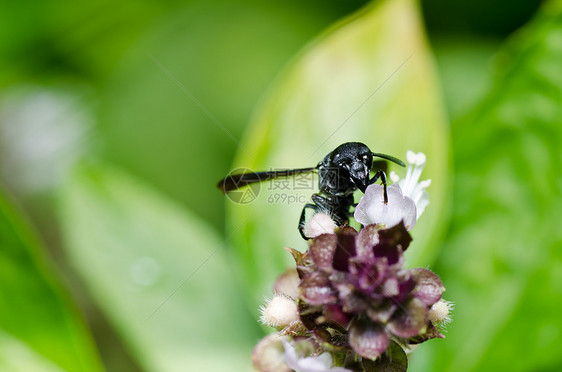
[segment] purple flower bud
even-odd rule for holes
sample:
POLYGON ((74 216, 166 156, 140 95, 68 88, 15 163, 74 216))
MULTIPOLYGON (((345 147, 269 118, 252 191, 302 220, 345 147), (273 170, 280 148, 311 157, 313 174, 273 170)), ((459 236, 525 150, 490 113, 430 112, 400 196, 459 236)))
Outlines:
POLYGON ((333 268, 332 269, 333 260, 337 245, 338 239, 337 235, 331 234, 323 234, 315 238, 310 245, 310 254, 312 259, 319 269, 328 273, 332 272, 333 268))
POLYGON ((375 359, 381 355, 385 351, 389 344, 390 336, 381 324, 366 320, 355 319, 350 325, 349 336, 349 343, 355 352, 365 358, 371 359, 375 359))
POLYGON ((390 331, 395 335, 399 337, 406 338, 417 336, 426 327, 428 320, 428 310, 426 305, 416 298, 412 298, 395 311, 387 326, 390 331))
POLYGON ((294 268, 286 270, 283 274, 279 276, 274 285, 273 289, 275 293, 283 294, 292 298, 296 300, 298 297, 298 286, 300 283, 300 279, 296 270, 294 268))
POLYGON ((337 298, 329 280, 327 274, 319 272, 312 272, 304 276, 299 287, 299 297, 311 305, 319 305, 335 303, 337 298))
POLYGON ((416 286, 413 291, 413 295, 420 300, 426 305, 430 306, 440 300, 444 289, 442 282, 437 275, 429 270, 422 268, 410 269, 409 272, 416 284, 416 286))

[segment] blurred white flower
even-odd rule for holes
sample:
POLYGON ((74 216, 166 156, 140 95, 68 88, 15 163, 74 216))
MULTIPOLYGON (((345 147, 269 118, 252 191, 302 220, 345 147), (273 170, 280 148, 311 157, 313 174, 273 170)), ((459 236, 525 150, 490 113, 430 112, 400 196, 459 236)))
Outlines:
POLYGON ((307 357, 299 358, 296 350, 290 342, 283 338, 283 343, 285 350, 285 356, 287 365, 296 372, 353 372, 348 369, 341 367, 332 367, 333 363, 330 353, 326 352, 314 357, 307 357))
POLYGON ((252 354, 252 362, 255 368, 256 369, 261 372, 291 372, 290 368, 287 364, 285 358, 285 352, 283 344, 283 340, 287 337, 281 336, 277 333, 275 333, 267 336, 261 340, 254 348, 252 354))
POLYGON ((293 299, 298 299, 298 288, 300 281, 297 270, 293 268, 289 268, 280 276, 278 278, 274 284, 274 293, 282 294, 289 297, 293 299))
POLYGON ((299 316, 296 301, 291 298, 282 294, 275 294, 271 299, 267 301, 265 305, 260 308, 261 315, 260 320, 263 324, 276 328, 283 328, 289 325, 295 321, 299 320, 299 316))
POLYGON ((25 193, 33 194, 53 190, 79 157, 89 150, 89 135, 93 122, 93 118, 84 98, 85 93, 79 88, 59 88, 47 89, 31 87, 21 87, 4 94, 0 106, 0 171, 3 177, 13 188, 25 193))
POLYGON ((429 195, 425 189, 431 184, 431 179, 419 181, 421 174, 426 162, 426 156, 422 153, 415 153, 411 151, 407 151, 407 160, 408 166, 405 178, 401 180, 397 174, 393 172, 390 173, 391 180, 399 185, 402 191, 403 195, 409 197, 415 202, 417 211, 416 219, 420 217, 426 207, 429 203, 429 195))
POLYGON ((306 237, 313 238, 323 234, 333 234, 337 226, 329 215, 325 213, 319 212, 314 215, 305 225, 304 230, 306 237))
POLYGON ((454 302, 448 301, 442 299, 432 305, 432 306, 428 313, 429 319, 432 323, 441 326, 447 325, 452 322, 451 312, 454 308, 454 302))

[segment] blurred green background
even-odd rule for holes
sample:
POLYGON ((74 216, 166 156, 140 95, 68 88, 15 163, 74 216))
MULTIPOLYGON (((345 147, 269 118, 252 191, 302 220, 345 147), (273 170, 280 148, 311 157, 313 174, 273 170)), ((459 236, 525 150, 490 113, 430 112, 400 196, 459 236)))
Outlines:
POLYGON ((228 201, 215 187, 217 181, 238 165, 257 169, 312 166, 338 144, 350 140, 364 141, 374 150, 405 158, 405 150, 424 151, 429 158, 424 177, 433 179, 429 191, 432 201, 413 232, 415 240, 408 252, 408 265, 429 267, 441 276, 447 288, 445 297, 457 304, 445 340, 434 340, 419 347, 410 358, 411 371, 562 371, 562 319, 559 315, 562 294, 562 1, 507 1, 381 0, 371 3, 355 0, 261 2, 252 0, 79 2, 59 1, 12 2, 0 0, 0 371, 251 371, 250 351, 266 331, 257 324, 257 308, 274 280, 291 263, 282 247, 306 248, 295 228, 302 204, 270 203, 265 186, 254 203, 239 205, 228 201))

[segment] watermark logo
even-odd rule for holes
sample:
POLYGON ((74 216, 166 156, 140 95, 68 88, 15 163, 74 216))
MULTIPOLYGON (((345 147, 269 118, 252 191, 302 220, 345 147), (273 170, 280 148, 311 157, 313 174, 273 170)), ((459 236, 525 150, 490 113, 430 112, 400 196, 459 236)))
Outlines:
POLYGON ((319 182, 319 177, 323 180, 320 187, 326 187, 332 189, 337 189, 340 177, 338 168, 327 168, 322 170, 321 175, 314 171, 299 172, 291 169, 275 169, 273 168, 266 172, 255 173, 253 170, 246 168, 238 168, 231 171, 225 179, 225 183, 231 191, 227 192, 227 197, 233 202, 239 204, 250 204, 258 198, 262 187, 266 190, 267 203, 272 204, 305 204, 310 198, 310 194, 316 189, 319 182))
POLYGON ((239 204, 248 204, 254 201, 259 194, 261 188, 259 176, 253 171, 247 168, 238 168, 231 171, 226 178, 226 182, 233 185, 235 189, 225 194, 232 202, 239 204))

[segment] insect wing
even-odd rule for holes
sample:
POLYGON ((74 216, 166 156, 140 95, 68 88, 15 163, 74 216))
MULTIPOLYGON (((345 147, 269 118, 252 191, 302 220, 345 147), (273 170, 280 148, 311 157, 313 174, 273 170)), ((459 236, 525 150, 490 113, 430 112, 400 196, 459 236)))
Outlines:
POLYGON ((251 184, 265 181, 277 178, 286 177, 290 177, 297 174, 300 174, 314 171, 317 168, 301 168, 299 169, 282 170, 259 172, 247 172, 236 174, 230 174, 218 183, 217 186, 223 193, 229 192, 251 184))

